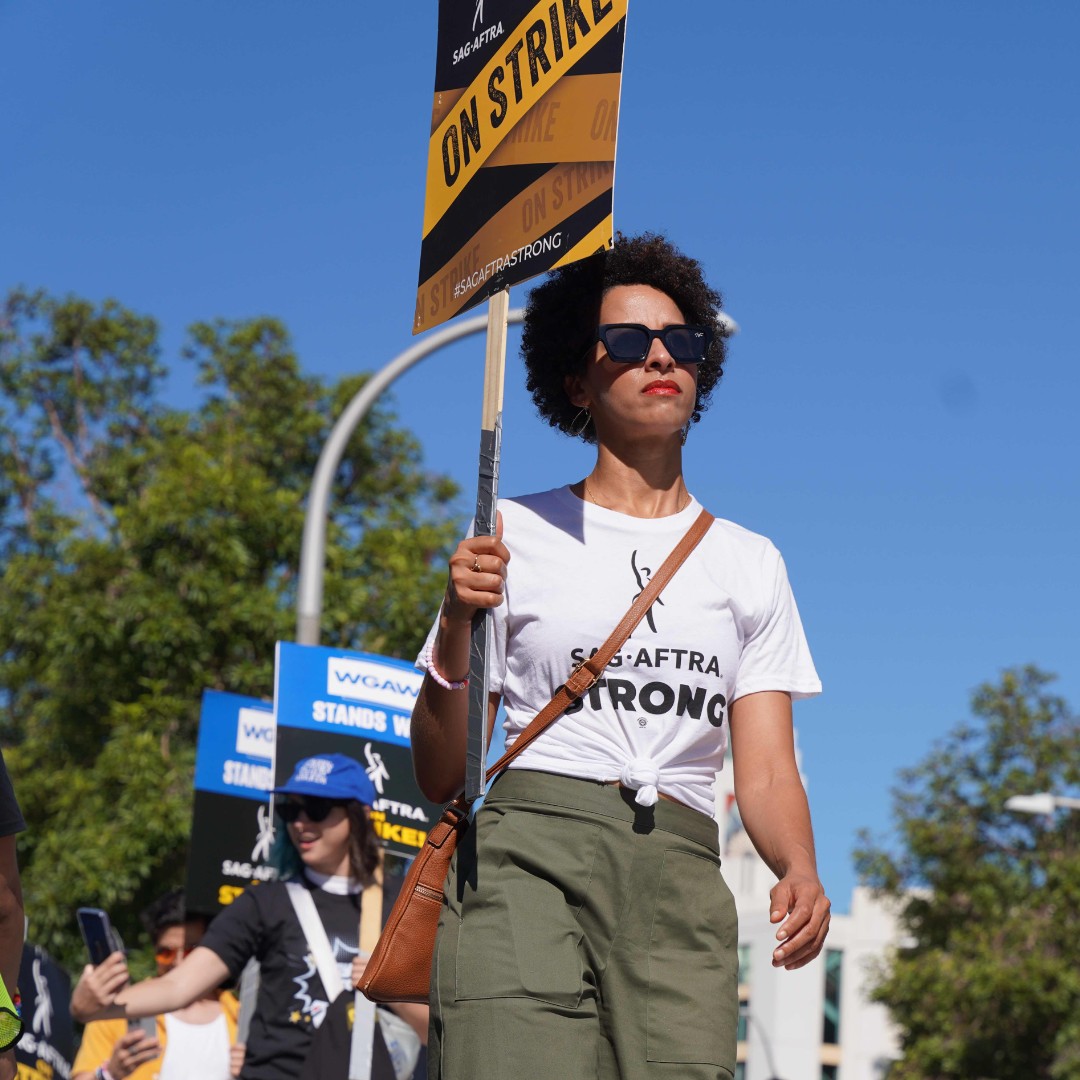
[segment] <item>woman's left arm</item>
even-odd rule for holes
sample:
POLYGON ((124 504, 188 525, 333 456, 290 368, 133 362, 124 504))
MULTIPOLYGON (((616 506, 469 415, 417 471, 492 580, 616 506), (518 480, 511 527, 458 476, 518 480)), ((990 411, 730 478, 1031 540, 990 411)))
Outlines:
POLYGON ((820 952, 829 928, 831 906, 818 875, 808 803, 796 764, 790 694, 778 690, 748 694, 732 703, 729 713, 736 799, 744 826, 757 851, 779 879, 771 892, 770 921, 781 924, 776 935, 780 943, 773 955, 773 966, 794 970, 812 961, 820 952))

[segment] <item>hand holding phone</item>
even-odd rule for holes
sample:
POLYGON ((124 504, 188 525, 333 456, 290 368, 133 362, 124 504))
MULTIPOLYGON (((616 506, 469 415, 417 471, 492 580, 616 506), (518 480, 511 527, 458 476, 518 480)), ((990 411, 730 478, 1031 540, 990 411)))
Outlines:
POLYGON ((81 932, 89 954, 91 964, 98 966, 114 952, 124 952, 123 943, 119 935, 112 926, 107 913, 101 909, 82 907, 76 913, 81 932))
POLYGON ((85 1023, 95 1019, 100 1019, 113 1004, 119 994, 130 981, 126 961, 122 955, 115 954, 98 966, 86 965, 72 993, 71 1006, 72 1015, 80 1022, 85 1023))
POLYGON ((71 1006, 73 1017, 84 1023, 96 1018, 113 1003, 117 995, 129 981, 129 974, 123 952, 123 943, 113 928, 105 912, 95 908, 79 908, 76 915, 92 963, 84 971, 73 991, 71 1006))
POLYGON ((142 1065, 161 1056, 161 1047, 154 1035, 148 1038, 142 1030, 132 1027, 116 1042, 106 1067, 108 1074, 116 1080, 124 1080, 142 1065))
POLYGON ((128 1019, 128 1032, 139 1030, 146 1039, 156 1040, 157 1036, 157 1018, 153 1016, 128 1019))

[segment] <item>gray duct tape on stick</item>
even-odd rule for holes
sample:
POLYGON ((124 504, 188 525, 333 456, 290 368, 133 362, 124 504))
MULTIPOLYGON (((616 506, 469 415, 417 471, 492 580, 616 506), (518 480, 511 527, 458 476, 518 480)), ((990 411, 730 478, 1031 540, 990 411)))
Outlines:
MULTIPOLYGON (((494 535, 496 527, 499 473, 502 433, 502 416, 509 307, 509 291, 501 290, 489 299, 475 524, 475 535, 494 535)), ((467 799, 477 799, 483 794, 486 778, 488 672, 491 618, 488 613, 480 613, 472 627, 469 682, 469 712, 465 769, 465 794, 467 799)))
MULTIPOLYGON (((472 625, 469 679, 469 716, 466 753, 466 798, 477 799, 483 793, 486 779, 488 696, 488 663, 491 650, 491 616, 488 611, 477 612, 472 625)), ((496 419, 495 429, 481 431, 480 463, 474 533, 478 535, 494 535, 496 525, 499 460, 501 441, 501 416, 496 419)))

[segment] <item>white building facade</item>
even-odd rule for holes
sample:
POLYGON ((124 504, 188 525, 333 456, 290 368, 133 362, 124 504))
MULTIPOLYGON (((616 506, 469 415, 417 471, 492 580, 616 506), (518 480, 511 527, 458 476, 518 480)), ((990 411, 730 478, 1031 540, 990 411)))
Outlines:
MULTIPOLYGON (((770 956, 777 945, 776 928, 769 920, 769 892, 777 880, 754 849, 742 827, 734 800, 730 756, 718 780, 717 817, 720 824, 723 875, 735 898, 740 928, 740 1043, 735 1080, 880 1080, 899 1054, 897 1034, 884 1007, 867 1000, 871 969, 898 940, 898 924, 892 912, 865 888, 855 888, 848 915, 833 912, 829 936, 820 958, 793 972, 773 968, 770 956)), ((834 909, 843 905, 833 896, 834 909)))

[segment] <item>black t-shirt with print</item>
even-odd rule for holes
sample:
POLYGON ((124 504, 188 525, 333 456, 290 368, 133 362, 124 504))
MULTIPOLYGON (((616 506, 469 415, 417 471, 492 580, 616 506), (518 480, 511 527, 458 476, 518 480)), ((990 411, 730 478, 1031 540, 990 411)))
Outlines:
MULTIPOLYGON (((353 995, 343 994, 330 1008, 326 1017, 311 1045, 300 1080, 347 1080, 352 1046, 353 995)), ((376 1025, 372 1051, 371 1080, 395 1080, 396 1073, 380 1027, 376 1025)), ((427 1077, 426 1054, 422 1051, 414 1073, 414 1078, 427 1077)))
MULTIPOLYGON (((321 1023, 328 1007, 327 997, 284 883, 276 882, 250 887, 215 919, 200 943, 219 955, 236 979, 250 958, 255 957, 260 965, 260 981, 256 1008, 251 1023, 241 1080, 296 1080, 308 1053, 313 1033, 321 1023)), ((358 951, 359 896, 330 893, 301 878, 301 882, 309 889, 345 982, 349 986, 349 968, 358 951)))
POLYGON ((17 802, 1 751, 0 752, 0 836, 7 836, 25 830, 26 826, 17 802))

